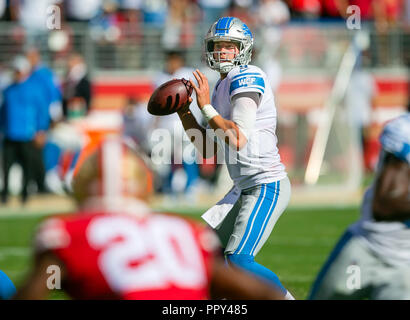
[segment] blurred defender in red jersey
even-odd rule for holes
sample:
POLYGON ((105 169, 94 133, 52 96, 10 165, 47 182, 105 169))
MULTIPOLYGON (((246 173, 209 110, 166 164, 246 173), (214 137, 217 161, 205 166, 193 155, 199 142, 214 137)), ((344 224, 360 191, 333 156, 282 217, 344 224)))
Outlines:
POLYGON ((51 266, 58 266, 61 271, 61 286, 73 299, 204 299, 213 298, 248 299, 280 299, 281 295, 276 290, 244 272, 226 265, 221 255, 217 238, 211 230, 200 224, 171 214, 153 213, 146 203, 152 191, 152 175, 141 155, 126 142, 115 138, 108 138, 96 146, 83 161, 77 171, 73 181, 73 195, 79 204, 79 212, 68 216, 59 216, 47 219, 39 228, 35 240, 35 259, 34 268, 26 282, 18 291, 16 298, 23 299, 45 299, 50 291, 47 285, 50 275, 46 270, 51 266))

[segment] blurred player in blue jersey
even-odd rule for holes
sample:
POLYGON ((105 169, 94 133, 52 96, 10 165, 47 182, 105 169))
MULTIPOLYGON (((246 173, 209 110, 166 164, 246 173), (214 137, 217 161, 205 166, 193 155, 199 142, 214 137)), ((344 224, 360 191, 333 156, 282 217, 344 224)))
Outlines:
POLYGON ((410 299, 410 113, 406 113, 386 124, 380 137, 382 148, 377 169, 375 181, 365 193, 361 209, 362 215, 360 220, 349 227, 338 243, 320 272, 311 290, 310 299, 380 299, 385 300, 410 299))
POLYGON ((12 298, 16 292, 16 289, 13 283, 9 278, 4 272, 0 270, 0 300, 3 300, 12 298))
POLYGON ((254 258, 268 238, 274 226, 289 202, 291 193, 291 186, 284 166, 281 161, 277 146, 276 128, 277 118, 274 97, 265 73, 256 66, 250 65, 253 43, 252 33, 242 21, 233 17, 223 17, 212 25, 205 38, 206 61, 209 67, 220 73, 220 78, 216 84, 211 101, 208 80, 204 74, 197 70, 193 73, 197 83, 190 79, 197 96, 197 104, 208 124, 208 131, 199 125, 189 108, 189 104, 177 113, 189 137, 204 157, 209 158, 218 154, 217 147, 223 149, 225 161, 234 186, 225 197, 202 216, 208 224, 215 229, 223 245, 226 257, 229 262, 245 269, 277 285, 287 299, 293 299, 292 295, 285 289, 275 273, 256 262, 254 258))

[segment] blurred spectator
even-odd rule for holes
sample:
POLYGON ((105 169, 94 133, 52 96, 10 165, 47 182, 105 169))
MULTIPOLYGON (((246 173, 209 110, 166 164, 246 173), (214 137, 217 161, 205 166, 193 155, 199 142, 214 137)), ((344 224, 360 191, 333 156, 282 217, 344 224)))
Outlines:
POLYGON ((96 17, 101 9, 103 0, 87 0, 86 3, 82 0, 66 0, 64 2, 65 16, 67 21, 74 22, 87 22, 96 17))
POLYGON ((47 46, 47 40, 46 36, 48 31, 47 27, 47 23, 50 13, 47 9, 54 4, 61 8, 63 0, 38 0, 34 1, 30 0, 10 0, 11 18, 19 23, 25 30, 26 44, 31 45, 47 46))
POLYGON ((33 149, 35 145, 43 145, 45 138, 45 130, 47 126, 47 114, 44 112, 45 108, 41 106, 46 102, 37 88, 37 84, 29 77, 30 73, 30 65, 25 57, 19 56, 13 61, 14 81, 4 92, 4 98, 0 113, 0 126, 4 135, 3 154, 3 180, 4 182, 1 197, 2 202, 6 203, 8 199, 9 173, 11 166, 16 162, 20 164, 23 172, 21 196, 21 200, 24 204, 28 198, 28 184, 30 180, 30 174, 32 170, 32 159, 33 149))
MULTIPOLYGON (((282 78, 282 68, 277 57, 277 52, 281 42, 282 34, 282 28, 290 19, 290 12, 288 7, 282 0, 262 0, 258 8, 256 17, 260 32, 263 45, 259 49, 258 59, 269 80, 273 92, 275 97, 282 78)), ((297 113, 282 109, 280 105, 276 105, 279 111, 277 135, 280 142, 281 157, 287 168, 291 170, 293 166, 294 148, 296 137, 297 113)))
MULTIPOLYGON (((404 4, 402 0, 383 0, 381 4, 378 6, 374 5, 373 7, 376 8, 380 8, 385 12, 380 13, 381 17, 380 16, 381 23, 385 23, 387 28, 392 28, 397 27, 398 24, 400 19, 400 15, 404 8, 404 4)), ((377 23, 378 16, 376 16, 376 21, 377 23)))
MULTIPOLYGON (((256 13, 256 17, 261 35, 263 45, 259 50, 260 58, 262 61, 271 60, 276 60, 274 57, 279 46, 282 34, 281 27, 290 20, 290 12, 286 4, 280 0, 261 0, 260 4, 256 13)), ((274 88, 277 88, 279 82, 275 81, 274 88)))
POLYGON ((345 18, 349 17, 348 16, 347 10, 349 5, 355 5, 359 7, 360 9, 361 20, 372 20, 374 16, 373 15, 373 8, 380 5, 384 0, 379 1, 369 0, 336 0, 336 4, 341 16, 345 18))
POLYGON ((375 162, 377 158, 372 160, 368 148, 369 144, 372 113, 372 108, 375 102, 375 98, 377 95, 377 84, 372 74, 365 69, 362 68, 361 60, 358 61, 353 72, 346 92, 345 103, 347 110, 348 119, 353 131, 356 136, 355 138, 359 141, 363 158, 363 163, 368 172, 372 172, 375 168, 375 162))
POLYGON ((61 120, 62 116, 62 107, 61 102, 62 98, 59 84, 56 76, 52 70, 42 63, 40 53, 38 49, 34 47, 30 47, 26 52, 26 56, 31 66, 31 77, 38 83, 39 89, 47 102, 47 112, 49 115, 51 121, 55 122, 61 120))
MULTIPOLYGON (((186 192, 190 192, 194 190, 199 177, 199 168, 197 162, 197 154, 191 143, 187 137, 177 114, 175 113, 170 115, 157 118, 158 122, 157 127, 168 131, 171 136, 172 142, 177 142, 177 145, 169 145, 167 152, 166 158, 171 160, 172 164, 164 163, 156 168, 161 176, 163 181, 162 191, 167 193, 186 192), (193 152, 188 152, 186 148, 191 148, 193 152), (185 184, 183 181, 185 176, 185 184)), ((193 77, 192 72, 194 70, 185 66, 185 60, 182 52, 178 51, 167 51, 165 70, 156 77, 154 84, 157 87, 170 80, 183 78, 188 79, 193 77)), ((202 115, 199 109, 196 105, 196 98, 194 92, 192 96, 193 100, 190 109, 200 124, 202 121, 202 115)))
POLYGON ((321 0, 322 14, 322 21, 324 17, 327 20, 331 19, 332 20, 337 20, 342 21, 342 16, 340 10, 340 4, 339 0, 321 0))
MULTIPOLYGON (((48 130, 51 122, 54 123, 61 120, 63 115, 61 102, 62 96, 55 77, 52 70, 50 69, 41 62, 40 54, 37 48, 32 47, 26 51, 26 55, 31 67, 31 72, 30 79, 37 85, 37 89, 44 99, 46 103, 42 106, 46 109, 41 112, 47 115, 47 121, 45 121, 45 129, 48 130)), ((46 160, 44 155, 49 154, 47 141, 46 141, 41 145, 39 144, 34 147, 32 156, 33 164, 33 169, 32 174, 33 180, 36 182, 38 193, 44 193, 48 191, 45 185, 45 174, 46 176, 45 164, 46 160)))
POLYGON ((155 117, 148 112, 146 107, 146 103, 137 99, 130 97, 127 102, 124 108, 123 115, 124 135, 130 137, 145 151, 147 155, 150 155, 150 148, 148 138, 152 130, 154 125, 155 117))
POLYGON ((282 26, 288 22, 290 18, 290 12, 286 4, 280 0, 262 0, 256 13, 257 13, 256 17, 261 35, 263 45, 259 47, 258 58, 267 74, 269 80, 273 91, 276 92, 280 82, 282 73, 282 70, 276 55, 278 49, 281 41, 282 33, 282 26))
POLYGON ((133 37, 138 36, 140 29, 140 25, 142 21, 142 0, 118 0, 118 8, 120 15, 120 22, 127 22, 126 26, 122 27, 121 30, 122 34, 128 34, 133 37))
POLYGON ((143 0, 117 0, 119 9, 122 11, 140 11, 142 7, 143 0))
POLYGON ((116 60, 117 44, 121 37, 120 20, 120 15, 117 14, 118 5, 115 0, 104 0, 103 3, 102 9, 98 15, 90 22, 91 30, 91 36, 98 45, 98 49, 96 51, 97 61, 101 61, 99 66, 103 68, 113 68, 116 64, 116 60))
POLYGON ((118 25, 120 29, 120 38, 116 45, 116 60, 125 68, 140 69, 143 64, 144 66, 144 61, 142 61, 144 56, 140 48, 144 35, 144 31, 142 23, 143 19, 142 12, 142 0, 118 0, 118 25))
POLYGON ((288 0, 289 4, 293 18, 299 18, 308 20, 317 19, 320 17, 321 13, 321 1, 319 0, 288 0))
POLYGON ((345 18, 348 16, 347 9, 349 5, 354 5, 359 6, 362 23, 373 23, 377 33, 371 33, 371 39, 370 43, 372 48, 373 58, 372 64, 375 65, 387 63, 389 58, 386 53, 389 34, 387 33, 389 29, 396 24, 399 15, 401 0, 380 0, 376 1, 368 0, 338 0, 340 13, 345 18))
POLYGON ((88 75, 88 71, 84 59, 80 54, 74 53, 68 58, 68 68, 63 87, 63 112, 64 116, 69 118, 86 115, 90 111, 91 95, 91 84, 88 75))
POLYGON ((168 12, 168 4, 167 0, 142 0, 143 2, 142 6, 143 22, 149 25, 149 27, 162 28, 164 27, 167 18, 168 12))
POLYGON ((230 4, 231 0, 198 0, 198 3, 203 13, 203 23, 207 26, 205 27, 209 28, 213 22, 218 20, 219 18, 223 16, 225 12, 228 8, 230 4))
POLYGON ((409 27, 410 25, 410 0, 404 0, 403 7, 403 23, 405 27, 409 27))
POLYGON ((117 2, 114 0, 103 0, 101 9, 98 14, 95 18, 91 20, 91 31, 93 39, 102 42, 114 42, 118 40, 120 36, 120 32, 118 24, 119 22, 119 18, 117 14, 117 2))
POLYGON ((360 9, 361 19, 365 21, 374 21, 376 29, 380 32, 385 32, 388 28, 396 25, 399 19, 399 14, 402 10, 403 5, 402 0, 377 0, 379 1, 371 0, 337 0, 337 6, 341 15, 345 18, 348 16, 347 9, 349 5, 357 5, 360 9))
POLYGON ((142 47, 139 54, 142 65, 145 68, 149 68, 158 70, 158 65, 157 61, 162 58, 162 52, 158 48, 162 46, 161 42, 162 38, 158 33, 162 34, 165 30, 165 25, 168 15, 168 0, 142 0, 142 19, 144 26, 143 40, 142 47), (147 62, 144 58, 148 56, 151 58, 147 62))
POLYGON ((5 16, 6 11, 6 7, 7 1, 5 0, 0 0, 0 20, 2 20, 5 16))
POLYGON ((254 28, 254 21, 253 17, 254 1, 252 0, 232 0, 227 10, 224 15, 229 16, 236 17, 243 21, 252 31, 254 28))
POLYGON ((257 9, 257 20, 262 24, 258 24, 259 27, 276 27, 281 25, 289 21, 290 17, 290 12, 288 7, 284 1, 280 0, 261 0, 257 9))
POLYGON ((2 102, 2 96, 1 94, 5 88, 9 85, 11 81, 10 76, 7 71, 5 67, 0 63, 0 106, 2 102))
POLYGON ((162 35, 162 43, 164 48, 168 50, 184 48, 189 48, 195 41, 195 25, 199 20, 200 14, 199 9, 193 1, 189 0, 170 0, 169 5, 168 14, 163 34, 162 35))

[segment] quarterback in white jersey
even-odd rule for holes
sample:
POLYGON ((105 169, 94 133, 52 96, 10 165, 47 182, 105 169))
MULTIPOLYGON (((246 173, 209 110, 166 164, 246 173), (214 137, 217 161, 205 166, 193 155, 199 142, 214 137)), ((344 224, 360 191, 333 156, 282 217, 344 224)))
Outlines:
MULTIPOLYGON (((237 66, 230 71, 224 80, 219 80, 216 85, 212 97, 212 105, 221 116, 226 119, 233 120, 242 131, 247 140, 246 145, 237 152, 232 152, 232 148, 225 148, 225 159, 230 176, 233 180, 235 185, 241 189, 246 189, 264 183, 269 183, 283 179, 287 176, 284 166, 281 161, 277 146, 276 127, 277 120, 276 109, 273 94, 266 76, 264 72, 258 67, 250 65, 237 66), (240 97, 252 96, 256 96, 256 100, 259 102, 255 113, 244 119, 249 123, 241 123, 240 114, 241 110, 234 110, 232 107, 232 100, 236 101, 240 97), (249 127, 254 121, 252 129, 249 127)), ((244 110, 246 116, 248 111, 244 110)))
POLYGON ((357 222, 350 226, 331 254, 313 286, 310 297, 312 299, 410 299, 410 114, 407 113, 387 123, 380 137, 382 147, 375 181, 365 193, 362 206, 362 218, 357 222))
POLYGON ((292 295, 285 289, 274 272, 255 262, 254 258, 268 238, 275 224, 287 206, 290 199, 291 188, 284 166, 281 162, 277 146, 276 127, 276 111, 273 94, 264 72, 255 66, 249 65, 253 44, 252 33, 242 21, 233 17, 223 17, 212 25, 205 38, 206 55, 208 66, 220 73, 220 78, 215 86, 211 101, 208 80, 198 69, 193 73, 196 81, 190 80, 196 94, 197 104, 212 131, 199 126, 189 109, 189 104, 177 113, 189 137, 199 151, 206 159, 219 154, 217 150, 218 146, 224 150, 226 164, 234 185, 231 191, 219 202, 202 216, 208 224, 215 229, 223 245, 226 257, 229 262, 257 275, 278 286, 286 299, 293 299, 292 295))

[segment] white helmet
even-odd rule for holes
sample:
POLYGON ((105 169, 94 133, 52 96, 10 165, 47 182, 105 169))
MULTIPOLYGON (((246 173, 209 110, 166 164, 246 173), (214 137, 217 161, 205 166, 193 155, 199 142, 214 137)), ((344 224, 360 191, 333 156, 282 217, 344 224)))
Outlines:
POLYGON ((222 17, 211 26, 205 38, 205 46, 206 60, 209 67, 221 73, 227 73, 236 66, 241 65, 245 65, 250 62, 251 58, 253 43, 253 37, 249 28, 240 19, 233 17, 222 17), (220 62, 220 51, 214 51, 214 44, 219 41, 227 41, 237 43, 239 51, 235 58, 229 61, 220 62))
POLYGON ((410 113, 406 113, 388 122, 385 126, 381 134, 380 139, 381 144, 384 151, 390 153, 394 155, 398 158, 407 162, 410 166, 410 113))
POLYGON ((114 136, 107 135, 96 142, 92 142, 84 148, 81 152, 75 168, 72 186, 73 196, 81 205, 87 201, 99 199, 109 206, 118 204, 118 200, 129 198, 136 198, 144 200, 150 195, 153 190, 153 173, 148 165, 148 161, 146 157, 130 139, 114 136))

